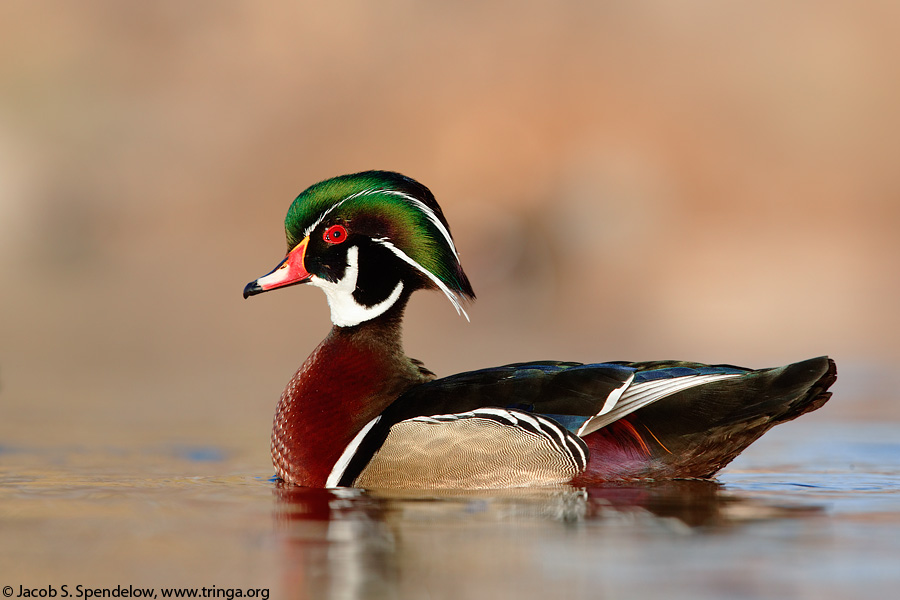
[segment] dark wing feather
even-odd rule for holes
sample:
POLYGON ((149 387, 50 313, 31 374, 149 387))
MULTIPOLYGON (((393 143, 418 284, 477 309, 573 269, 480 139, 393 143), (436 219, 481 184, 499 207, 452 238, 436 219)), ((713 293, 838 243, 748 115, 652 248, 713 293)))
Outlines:
MULTIPOLYGON (((756 370, 728 367, 742 372, 733 377, 716 380, 677 392, 636 410, 615 422, 584 437, 592 457, 587 471, 575 481, 578 486, 616 479, 639 479, 704 478, 711 477, 773 426, 821 407, 832 395, 827 390, 836 378, 835 364, 826 356, 776 368, 756 370), (615 436, 628 433, 624 442, 615 436)), ((634 381, 641 381, 641 368, 645 365, 631 363, 638 371, 634 381)), ((664 369, 673 366, 653 364, 648 374, 660 366, 664 369)))
POLYGON ((640 410, 641 419, 658 435, 678 434, 685 437, 693 433, 704 433, 714 429, 759 419, 764 420, 772 425, 791 419, 814 408, 808 406, 809 402, 819 397, 834 379, 834 364, 825 356, 781 367, 754 371, 746 370, 744 375, 689 389, 640 410))
POLYGON ((569 415, 589 417, 600 411, 607 398, 631 379, 634 369, 626 365, 603 363, 585 365, 580 363, 543 361, 541 362, 519 363, 462 373, 431 381, 413 388, 400 397, 384 414, 397 415, 397 420, 429 414, 443 414, 469 411, 484 407, 512 408, 531 413, 569 415))

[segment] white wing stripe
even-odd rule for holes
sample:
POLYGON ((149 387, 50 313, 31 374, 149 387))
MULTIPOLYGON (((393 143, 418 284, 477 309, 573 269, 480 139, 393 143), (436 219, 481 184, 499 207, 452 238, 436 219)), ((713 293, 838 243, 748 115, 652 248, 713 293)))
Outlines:
POLYGON ((611 411, 606 413, 602 411, 597 415, 586 422, 578 431, 578 435, 582 437, 628 415, 635 411, 660 399, 690 388, 742 375, 738 373, 730 374, 704 375, 695 375, 670 379, 658 380, 634 384, 627 388, 611 411))
POLYGON ((611 392, 604 403, 603 407, 599 413, 584 423, 578 430, 576 434, 579 436, 585 435, 586 430, 593 420, 609 412, 614 409, 624 393, 632 383, 634 378, 634 373, 631 373, 627 379, 622 385, 611 392))
POLYGON ((667 396, 680 391, 708 383, 737 376, 739 374, 721 374, 717 375, 700 375, 642 383, 634 386, 623 395, 622 400, 623 405, 636 402, 641 402, 650 397, 655 399, 667 396))
POLYGON ((602 409, 596 416, 602 415, 613 409, 625 391, 631 384, 634 378, 634 373, 631 373, 628 379, 619 387, 614 390, 607 398, 602 409))

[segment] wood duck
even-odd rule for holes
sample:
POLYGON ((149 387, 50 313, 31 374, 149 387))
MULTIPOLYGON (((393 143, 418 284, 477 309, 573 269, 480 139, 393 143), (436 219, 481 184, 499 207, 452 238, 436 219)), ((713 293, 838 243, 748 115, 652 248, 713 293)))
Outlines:
POLYGON ((285 220, 288 253, 274 270, 245 286, 244 297, 305 282, 325 291, 334 327, 290 380, 277 405, 271 448, 277 477, 287 483, 313 487, 405 488, 499 488, 563 484, 586 485, 609 481, 710 478, 772 426, 819 408, 832 396, 827 390, 836 378, 835 364, 827 356, 763 370, 678 361, 581 363, 550 361, 520 363, 468 372, 438 379, 418 361, 405 356, 401 341, 401 320, 410 295, 418 289, 438 289, 467 320, 463 304, 475 298, 441 208, 427 187, 396 172, 372 171, 332 178, 311 186, 292 202, 285 220))

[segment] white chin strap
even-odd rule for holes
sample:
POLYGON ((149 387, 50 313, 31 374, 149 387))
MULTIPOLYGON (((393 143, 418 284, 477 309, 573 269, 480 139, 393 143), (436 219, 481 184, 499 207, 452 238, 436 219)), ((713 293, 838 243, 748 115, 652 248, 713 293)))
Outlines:
POLYGON ((358 247, 350 246, 347 252, 347 267, 343 278, 335 283, 315 276, 311 277, 310 283, 322 289, 325 293, 331 312, 331 319, 334 325, 341 327, 350 327, 375 318, 383 314, 395 304, 400 297, 403 289, 403 282, 399 282, 388 297, 383 301, 373 306, 366 306, 358 303, 353 296, 357 282, 359 269, 358 262, 358 247))

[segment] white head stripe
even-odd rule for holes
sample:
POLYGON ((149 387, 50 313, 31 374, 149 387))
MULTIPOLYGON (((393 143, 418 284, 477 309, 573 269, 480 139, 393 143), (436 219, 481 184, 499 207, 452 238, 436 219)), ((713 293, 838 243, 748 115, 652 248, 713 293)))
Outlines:
POLYGON ((405 193, 399 191, 379 188, 367 188, 343 198, 323 212, 315 222, 304 230, 304 235, 309 236, 316 227, 324 221, 325 217, 340 206, 347 201, 358 197, 380 193, 396 196, 403 198, 418 208, 440 232, 443 236, 457 260, 460 260, 450 233, 437 216, 434 211, 418 199, 405 193))
POLYGON ((433 224, 441 233, 444 237, 448 245, 451 249, 455 257, 460 260, 450 233, 434 212, 434 211, 418 199, 402 192, 393 190, 384 190, 384 193, 401 197, 406 199, 420 209, 433 224))
POLYGON ((383 238, 373 240, 390 250, 399 258, 424 274, 447 296, 459 314, 462 314, 468 321, 470 320, 466 312, 463 308, 457 295, 451 290, 435 275, 425 268, 387 240, 383 238))
POLYGON ((308 237, 317 226, 322 223, 326 216, 340 206, 345 202, 362 194, 361 192, 346 197, 336 203, 323 212, 316 220, 316 221, 304 230, 304 236, 308 237))

